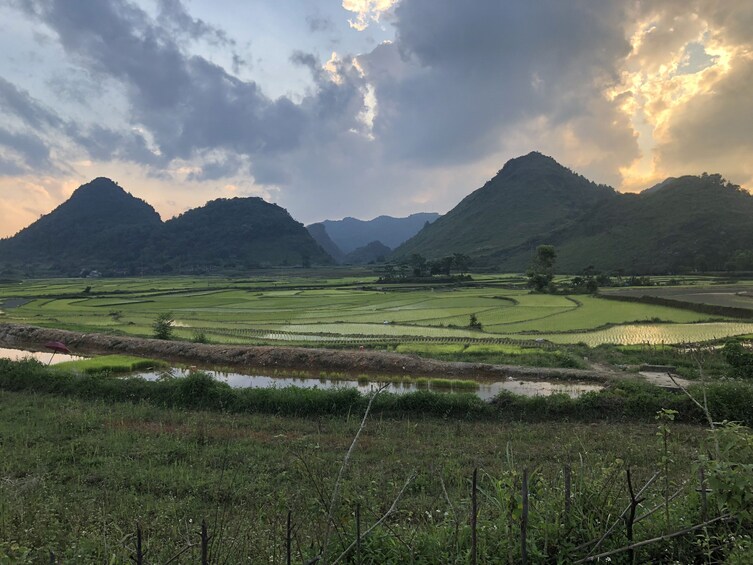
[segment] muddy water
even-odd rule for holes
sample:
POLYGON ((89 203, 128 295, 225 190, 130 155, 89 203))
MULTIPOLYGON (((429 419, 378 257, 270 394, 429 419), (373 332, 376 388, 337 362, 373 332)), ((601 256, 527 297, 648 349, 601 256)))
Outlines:
POLYGON ((46 364, 50 362, 54 365, 61 362, 84 359, 84 357, 59 353, 55 353, 53 357, 53 351, 31 351, 20 349, 0 348, 0 358, 4 358, 16 361, 28 358, 32 358, 46 364))
MULTIPOLYGON (((455 390, 447 386, 434 386, 430 384, 418 384, 414 382, 390 382, 386 391, 398 394, 424 390, 430 390, 436 392, 471 392, 486 400, 491 400, 501 392, 506 391, 525 396, 546 396, 557 393, 562 393, 574 398, 584 393, 601 390, 603 386, 599 384, 567 381, 524 380, 509 377, 504 380, 494 381, 480 381, 477 390, 455 390)), ((234 388, 279 388, 288 387, 332 389, 337 388, 355 388, 364 394, 373 391, 382 384, 376 379, 368 382, 351 379, 331 379, 312 377, 296 377, 253 375, 233 372, 225 372, 209 369, 201 369, 216 379, 225 382, 234 388)), ((52 357, 52 352, 39 352, 20 349, 0 348, 0 358, 19 360, 30 357, 47 364, 52 358, 52 364, 85 358, 77 355, 56 354, 52 357)), ((180 378, 189 374, 189 369, 173 368, 168 371, 158 372, 141 372, 130 375, 153 381, 163 378, 180 378)))
MULTIPOLYGON (((419 384, 411 382, 395 382, 385 383, 335 379, 248 375, 237 373, 227 373, 209 370, 204 370, 212 377, 235 388, 280 388, 289 387, 330 389, 339 388, 355 388, 364 394, 373 391, 383 384, 387 384, 386 392, 400 394, 424 390, 436 392, 472 392, 484 400, 491 400, 501 392, 506 391, 525 396, 546 396, 557 393, 562 393, 574 398, 584 393, 601 390, 604 386, 591 383, 584 383, 508 380, 496 382, 480 382, 478 389, 471 391, 464 389, 456 391, 446 386, 435 387, 430 384, 419 384)), ((133 375, 152 381, 164 378, 180 378, 189 374, 190 370, 174 368, 169 371, 161 372, 144 372, 133 375)))

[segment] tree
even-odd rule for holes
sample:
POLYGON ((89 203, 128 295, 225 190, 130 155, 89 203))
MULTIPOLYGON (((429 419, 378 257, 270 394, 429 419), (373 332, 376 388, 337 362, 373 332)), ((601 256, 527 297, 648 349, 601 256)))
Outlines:
POLYGON ((158 339, 168 340, 172 338, 173 330, 173 323, 174 321, 172 312, 163 312, 158 315, 153 324, 153 336, 158 339))
POLYGON ((554 275, 554 267, 557 256, 555 247, 551 245, 538 245, 530 266, 527 272, 528 282, 528 286, 538 292, 542 292, 546 290, 552 282, 554 275))
POLYGON ((427 269, 427 260, 422 255, 414 253, 410 257, 408 261, 411 268, 412 268, 414 277, 422 277, 427 269))
POLYGON ((452 257, 453 261, 453 266, 461 275, 465 274, 468 270, 471 262, 471 258, 465 254, 459 253, 454 253, 452 257))
POLYGON ((727 361, 732 367, 732 376, 740 378, 753 378, 753 352, 748 351, 739 341, 731 340, 724 345, 723 353, 727 361))
POLYGON ((471 313, 469 317, 469 323, 468 327, 471 329, 475 330, 479 330, 479 331, 483 329, 482 323, 479 321, 475 313, 471 313))

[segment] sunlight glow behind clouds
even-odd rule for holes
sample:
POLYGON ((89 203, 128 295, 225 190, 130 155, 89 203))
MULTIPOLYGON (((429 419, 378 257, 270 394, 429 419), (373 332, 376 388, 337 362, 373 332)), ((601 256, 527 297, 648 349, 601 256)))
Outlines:
MULTIPOLYGON (((664 180, 667 176, 701 172, 687 167, 682 171, 662 160, 661 147, 673 143, 671 130, 687 115, 689 103, 705 95, 711 95, 729 75, 731 70, 745 59, 748 46, 729 43, 723 32, 713 27, 703 14, 668 10, 659 14, 651 12, 639 21, 631 38, 632 52, 625 60, 619 84, 606 92, 609 99, 621 99, 620 108, 630 119, 639 139, 642 155, 627 166, 619 167, 622 178, 621 190, 637 191, 664 180)), ((737 182, 749 180, 738 177, 737 182)))
POLYGON ((372 22, 379 22, 382 15, 389 11, 396 4, 398 0, 343 0, 342 7, 346 10, 357 14, 356 20, 348 19, 349 25, 354 29, 361 31, 365 31, 372 22))

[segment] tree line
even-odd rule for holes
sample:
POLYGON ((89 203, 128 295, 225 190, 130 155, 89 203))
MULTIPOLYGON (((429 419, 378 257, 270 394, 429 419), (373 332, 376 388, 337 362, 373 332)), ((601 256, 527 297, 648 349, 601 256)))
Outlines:
POLYGON ((429 278, 437 276, 441 277, 466 276, 471 264, 471 258, 467 255, 458 253, 435 259, 428 259, 417 253, 385 264, 378 268, 379 282, 390 282, 398 280, 419 279, 429 278))

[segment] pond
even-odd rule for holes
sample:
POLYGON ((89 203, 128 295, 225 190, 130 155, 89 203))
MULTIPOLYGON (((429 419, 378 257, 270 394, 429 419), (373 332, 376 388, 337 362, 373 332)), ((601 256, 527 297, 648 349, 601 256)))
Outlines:
MULTIPOLYGON (((557 393, 565 394, 574 398, 584 393, 602 390, 603 384, 563 381, 558 382, 534 380, 524 380, 508 378, 500 381, 479 381, 478 388, 472 391, 466 387, 456 390, 447 384, 452 382, 444 379, 442 385, 431 384, 430 380, 381 383, 376 376, 371 380, 355 377, 336 379, 311 376, 274 376, 256 375, 207 369, 200 369, 216 379, 226 383, 235 388, 279 388, 288 387, 332 389, 337 388, 355 388, 364 393, 372 392, 382 384, 388 384, 386 392, 399 394, 424 390, 436 392, 469 392, 474 393, 484 400, 491 400, 503 391, 526 396, 546 396, 557 393)), ((27 358, 33 358, 45 364, 55 364, 65 361, 84 359, 83 356, 51 353, 9 348, 0 348, 0 357, 18 361, 27 358)), ((179 378, 187 376, 193 369, 174 367, 163 371, 136 372, 122 378, 137 377, 152 381, 164 378, 179 378)))
POLYGON ((85 358, 81 356, 58 353, 55 353, 53 357, 53 351, 31 351, 22 349, 6 348, 0 348, 0 358, 4 358, 16 361, 28 358, 32 358, 45 364, 51 363, 52 365, 66 361, 70 361, 83 359, 85 358))
MULTIPOLYGON (((493 400, 502 390, 525 396, 546 396, 557 393, 565 394, 573 398, 577 397, 584 393, 602 390, 604 385, 594 383, 542 381, 511 379, 493 382, 479 382, 478 389, 472 390, 465 388, 458 390, 444 384, 437 386, 427 383, 405 381, 384 383, 379 382, 377 378, 373 381, 325 378, 251 375, 239 373, 202 370, 214 378, 235 388, 280 388, 289 387, 330 389, 339 388, 355 388, 364 393, 369 393, 386 384, 385 392, 400 394, 424 390, 443 393, 452 392, 472 392, 484 400, 493 400)), ((153 381, 165 378, 179 378, 187 376, 191 371, 187 369, 173 368, 166 371, 141 372, 131 375, 153 381)))

